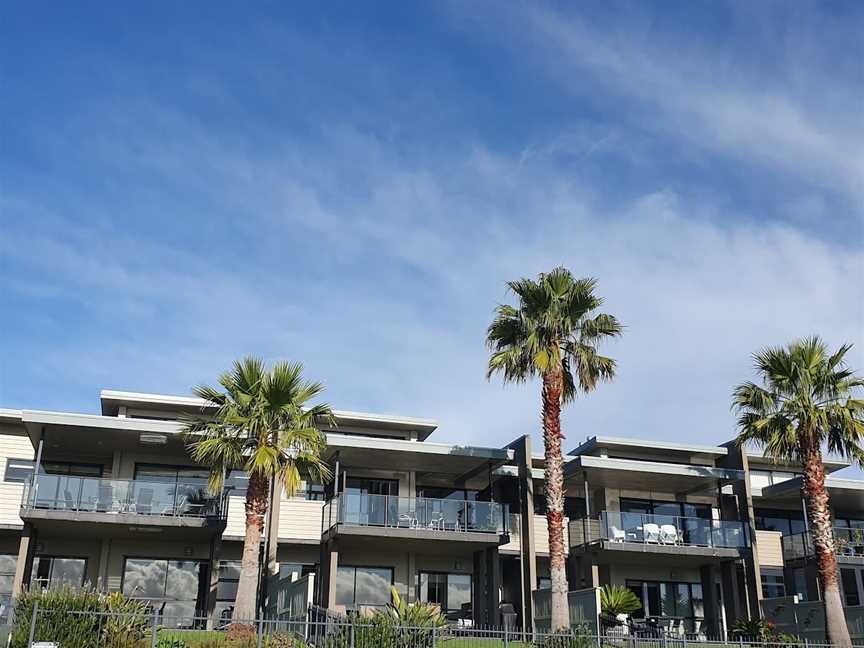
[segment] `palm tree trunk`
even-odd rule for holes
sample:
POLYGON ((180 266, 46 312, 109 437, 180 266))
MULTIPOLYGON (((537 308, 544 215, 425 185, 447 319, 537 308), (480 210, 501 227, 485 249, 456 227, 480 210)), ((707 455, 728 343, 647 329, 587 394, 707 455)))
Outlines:
POLYGON ((561 429, 560 418, 563 381, 561 369, 546 372, 543 376, 543 424, 545 455, 545 491, 547 511, 547 522, 549 542, 551 589, 551 631, 569 630, 570 624, 567 594, 568 586, 566 574, 565 553, 563 529, 563 462, 561 448, 561 429))
POLYGON ((259 582, 259 561, 261 540, 268 503, 268 481, 261 473, 251 473, 249 479, 245 502, 245 534, 241 565, 241 569, 234 608, 232 615, 232 623, 250 623, 256 618, 256 604, 259 582))
POLYGON ((820 447, 802 448, 802 453, 805 459, 803 485, 802 490, 806 505, 810 532, 813 542, 818 576, 825 608, 826 630, 826 637, 831 646, 852 647, 840 593, 832 523, 829 508, 829 496, 825 484, 825 476, 820 447))

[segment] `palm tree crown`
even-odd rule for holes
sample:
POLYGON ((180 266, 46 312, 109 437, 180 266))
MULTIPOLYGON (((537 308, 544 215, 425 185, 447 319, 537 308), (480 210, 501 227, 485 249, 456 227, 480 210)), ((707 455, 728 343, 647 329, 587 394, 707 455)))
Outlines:
POLYGON ((501 373, 507 382, 521 382, 552 370, 561 369, 563 381, 562 400, 571 401, 580 391, 586 393, 594 389, 598 382, 612 380, 615 372, 615 360, 598 354, 597 345, 605 338, 620 336, 623 328, 614 316, 595 312, 603 303, 603 299, 593 293, 597 283, 593 278, 575 279, 567 269, 558 267, 534 280, 526 278, 509 282, 508 287, 519 297, 519 308, 504 304, 496 308, 496 317, 487 330, 487 344, 492 352, 488 366, 488 374, 501 373))
POLYGON ((752 442, 765 449, 766 454, 776 460, 804 462, 806 453, 824 446, 830 453, 844 456, 860 464, 864 463, 864 450, 860 447, 864 434, 864 400, 853 398, 854 391, 864 386, 864 381, 846 366, 845 357, 852 345, 844 345, 831 356, 820 337, 815 336, 795 342, 788 347, 766 348, 753 356, 755 366, 763 379, 763 385, 747 382, 737 387, 733 394, 733 406, 738 412, 739 442, 752 442))
POLYGON ((327 477, 328 469, 318 456, 327 443, 318 426, 323 423, 332 424, 332 414, 328 405, 322 404, 306 407, 307 403, 322 393, 324 388, 320 383, 302 380, 303 365, 299 363, 277 362, 268 373, 261 359, 247 357, 234 363, 233 370, 220 376, 219 383, 225 392, 206 386, 193 388, 195 395, 216 405, 218 409, 211 417, 187 420, 185 430, 189 434, 191 455, 194 460, 211 467, 210 480, 211 489, 221 490, 225 472, 234 469, 243 469, 247 474, 278 479, 289 496, 296 494, 304 475, 320 481, 327 477))

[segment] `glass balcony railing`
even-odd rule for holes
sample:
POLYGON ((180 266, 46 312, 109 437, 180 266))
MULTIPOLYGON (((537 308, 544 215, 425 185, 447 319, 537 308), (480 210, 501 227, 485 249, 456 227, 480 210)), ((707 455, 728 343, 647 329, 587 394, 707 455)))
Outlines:
MULTIPOLYGON (((864 559, 864 528, 834 527, 833 531, 835 544, 835 554, 841 557, 858 558, 864 559)), ((811 536, 807 531, 783 536, 781 541, 785 560, 804 558, 815 555, 815 550, 811 536)))
POLYGON ((495 502, 450 500, 426 498, 413 498, 383 495, 373 495, 348 492, 329 500, 324 508, 322 532, 338 524, 355 526, 384 527, 455 533, 464 532, 476 532, 494 534, 507 533, 508 506, 495 502))
POLYGON ((125 480, 46 474, 39 474, 26 483, 22 500, 22 509, 39 509, 84 512, 115 513, 132 513, 141 515, 221 518, 225 516, 227 508, 224 494, 220 496, 210 493, 206 480, 187 479, 182 482, 171 481, 125 480))
POLYGON ((662 515, 654 515, 637 513, 604 511, 600 515, 599 528, 595 528, 595 533, 599 533, 599 539, 625 543, 639 543, 660 545, 728 548, 742 548, 750 545, 742 522, 662 515))

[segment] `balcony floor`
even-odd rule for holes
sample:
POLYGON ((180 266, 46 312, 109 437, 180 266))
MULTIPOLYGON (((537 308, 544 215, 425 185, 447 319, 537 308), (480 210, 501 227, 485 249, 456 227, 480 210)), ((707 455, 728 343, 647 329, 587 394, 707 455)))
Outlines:
POLYGON ((617 555, 624 554, 681 557, 732 559, 740 558, 741 550, 737 548, 715 547, 692 545, 678 545, 634 542, 616 542, 608 540, 598 540, 590 543, 571 547, 571 553, 599 553, 604 552, 617 555))
POLYGON ((76 532, 83 531, 85 535, 96 535, 108 533, 115 536, 118 530, 134 528, 150 528, 157 532, 163 530, 176 530, 186 533, 200 533, 206 535, 223 532, 226 520, 212 517, 178 516, 166 516, 135 513, 79 511, 55 509, 25 508, 20 511, 21 520, 32 524, 37 528, 47 528, 53 530, 68 530, 76 532))
POLYGON ((509 536, 493 533, 462 531, 446 531, 417 528, 374 526, 339 524, 324 532, 322 539, 327 540, 340 536, 381 538, 401 540, 414 540, 455 543, 476 546, 495 546, 509 542, 509 536))

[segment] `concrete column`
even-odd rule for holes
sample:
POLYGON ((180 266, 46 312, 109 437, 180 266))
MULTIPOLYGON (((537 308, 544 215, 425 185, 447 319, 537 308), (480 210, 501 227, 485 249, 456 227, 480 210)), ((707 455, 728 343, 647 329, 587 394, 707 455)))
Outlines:
POLYGON ((537 587, 536 551, 533 522, 534 518, 532 464, 532 450, 530 436, 525 435, 511 443, 508 447, 514 450, 514 460, 518 468, 520 519, 519 529, 522 572, 522 590, 523 594, 522 609, 522 618, 526 630, 533 630, 534 614, 533 598, 532 593, 537 587))
POLYGON ((219 564, 221 555, 221 548, 222 540, 221 535, 216 535, 211 540, 209 557, 210 561, 209 588, 206 602, 207 616, 207 628, 212 630, 216 621, 215 616, 215 611, 217 599, 217 592, 220 572, 220 568, 219 564))
POLYGON ((417 581, 416 554, 413 552, 408 552, 406 555, 407 573, 406 577, 407 597, 407 601, 410 603, 414 603, 417 599, 417 581))
POLYGON ((728 622, 733 623, 744 616, 746 616, 746 608, 745 608, 738 583, 736 563, 731 561, 721 563, 720 571, 723 594, 723 602, 725 614, 728 622))
POLYGON ((110 556, 111 539, 103 539, 101 542, 97 588, 99 591, 108 592, 109 588, 108 581, 108 572, 110 556))
POLYGON ((29 585, 31 576, 37 541, 37 531, 30 523, 25 523, 21 535, 12 592, 13 599, 19 595, 25 587, 29 585))
POLYGON ((733 441, 724 444, 729 453, 717 461, 718 467, 729 468, 744 471, 745 479, 736 481, 732 483, 733 494, 738 498, 739 516, 745 527, 745 532, 750 541, 750 549, 744 552, 744 582, 747 590, 743 597, 747 606, 747 616, 752 619, 761 618, 761 603, 763 596, 762 589, 759 556, 757 543, 752 494, 749 477, 749 465, 745 449, 733 441))
POLYGON ((705 630, 709 637, 719 637, 721 633, 721 613, 720 611, 721 603, 718 599, 717 592, 717 582, 719 574, 719 570, 717 566, 713 564, 700 566, 700 572, 703 600, 705 623, 705 630))
POLYGON ((282 484, 275 479, 268 517, 267 534, 267 546, 264 603, 265 609, 269 605, 278 585, 278 564, 277 559, 279 523, 283 490, 282 484))
POLYGON ((333 540, 321 544, 319 566, 320 576, 317 582, 317 600, 319 606, 329 609, 335 607, 336 593, 336 581, 339 555, 337 542, 333 540))
POLYGON ((473 591, 472 602, 474 622, 480 625, 499 625, 499 593, 501 581, 500 559, 496 546, 474 552, 473 591))

